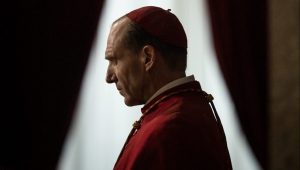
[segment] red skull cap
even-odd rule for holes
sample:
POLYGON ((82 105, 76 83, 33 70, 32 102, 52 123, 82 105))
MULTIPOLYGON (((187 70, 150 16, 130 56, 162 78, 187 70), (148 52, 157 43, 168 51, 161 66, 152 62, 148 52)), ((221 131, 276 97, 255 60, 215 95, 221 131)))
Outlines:
POLYGON ((179 47, 186 48, 187 48, 187 38, 183 27, 181 23, 178 19, 174 14, 169 11, 171 11, 170 9, 166 10, 163 9, 158 7, 152 6, 145 6, 132 11, 125 15, 130 19, 130 20, 141 27, 145 31, 159 40, 168 44, 179 47))

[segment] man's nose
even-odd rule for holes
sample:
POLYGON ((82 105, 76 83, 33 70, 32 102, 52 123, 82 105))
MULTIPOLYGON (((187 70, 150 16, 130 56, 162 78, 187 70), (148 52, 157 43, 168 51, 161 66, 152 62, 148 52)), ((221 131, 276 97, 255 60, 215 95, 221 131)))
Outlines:
POLYGON ((113 83, 116 81, 116 77, 115 74, 107 72, 106 78, 106 82, 109 83, 113 83))

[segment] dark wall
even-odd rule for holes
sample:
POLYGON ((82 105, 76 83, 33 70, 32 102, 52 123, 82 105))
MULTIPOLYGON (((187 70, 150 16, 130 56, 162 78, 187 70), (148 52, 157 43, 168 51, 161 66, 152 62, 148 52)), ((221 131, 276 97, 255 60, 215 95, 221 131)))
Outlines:
POLYGON ((299 124, 300 120, 300 111, 299 107, 300 103, 300 90, 300 71, 299 67, 300 61, 300 13, 300 5, 299 0, 288 0, 284 1, 278 0, 269 0, 269 5, 270 9, 269 16, 269 47, 270 45, 269 76, 270 84, 268 89, 270 93, 269 99, 270 103, 270 112, 269 116, 270 122, 270 141, 269 145, 270 169, 275 170, 280 170, 284 169, 293 170, 298 170, 300 167, 300 147, 300 128, 299 124))
POLYGON ((8 28, 6 24, 1 26, 7 28, 7 32, 2 32, 7 36, 5 40, 8 44, 13 37, 17 42, 10 45, 13 50, 6 50, 11 55, 6 56, 5 65, 2 72, 4 80, 4 94, 2 98, 5 99, 4 107, 7 111, 1 115, 1 131, 3 131, 1 139, 1 168, 5 169, 55 169, 69 125, 71 121, 85 67, 88 59, 90 50, 96 30, 103 1, 95 0, 88 1, 80 0, 31 0, 18 2, 16 10, 6 12, 7 16, 11 14, 15 14, 16 23, 15 31, 8 28), (11 31, 15 32, 10 34, 11 31))

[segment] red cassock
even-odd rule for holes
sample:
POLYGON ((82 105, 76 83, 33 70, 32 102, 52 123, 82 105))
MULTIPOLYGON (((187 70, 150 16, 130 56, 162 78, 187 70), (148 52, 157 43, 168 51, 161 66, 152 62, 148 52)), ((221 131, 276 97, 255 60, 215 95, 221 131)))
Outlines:
POLYGON ((201 89, 199 82, 194 81, 170 89, 164 92, 145 105, 142 109, 142 116, 140 126, 128 138, 115 165, 114 170, 227 170, 232 169, 230 158, 223 129, 219 125, 213 113, 205 94, 201 89))

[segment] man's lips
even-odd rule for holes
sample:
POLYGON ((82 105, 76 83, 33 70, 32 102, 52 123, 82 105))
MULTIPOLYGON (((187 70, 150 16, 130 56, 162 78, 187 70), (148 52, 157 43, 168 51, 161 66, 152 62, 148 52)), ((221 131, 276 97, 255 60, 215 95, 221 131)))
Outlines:
POLYGON ((121 96, 125 96, 124 95, 121 90, 122 89, 118 89, 119 92, 121 96))
POLYGON ((122 91, 122 89, 118 86, 116 86, 117 89, 122 96, 123 96, 122 91))
POLYGON ((117 91, 118 89, 120 92, 121 88, 121 87, 116 84, 117 91))

